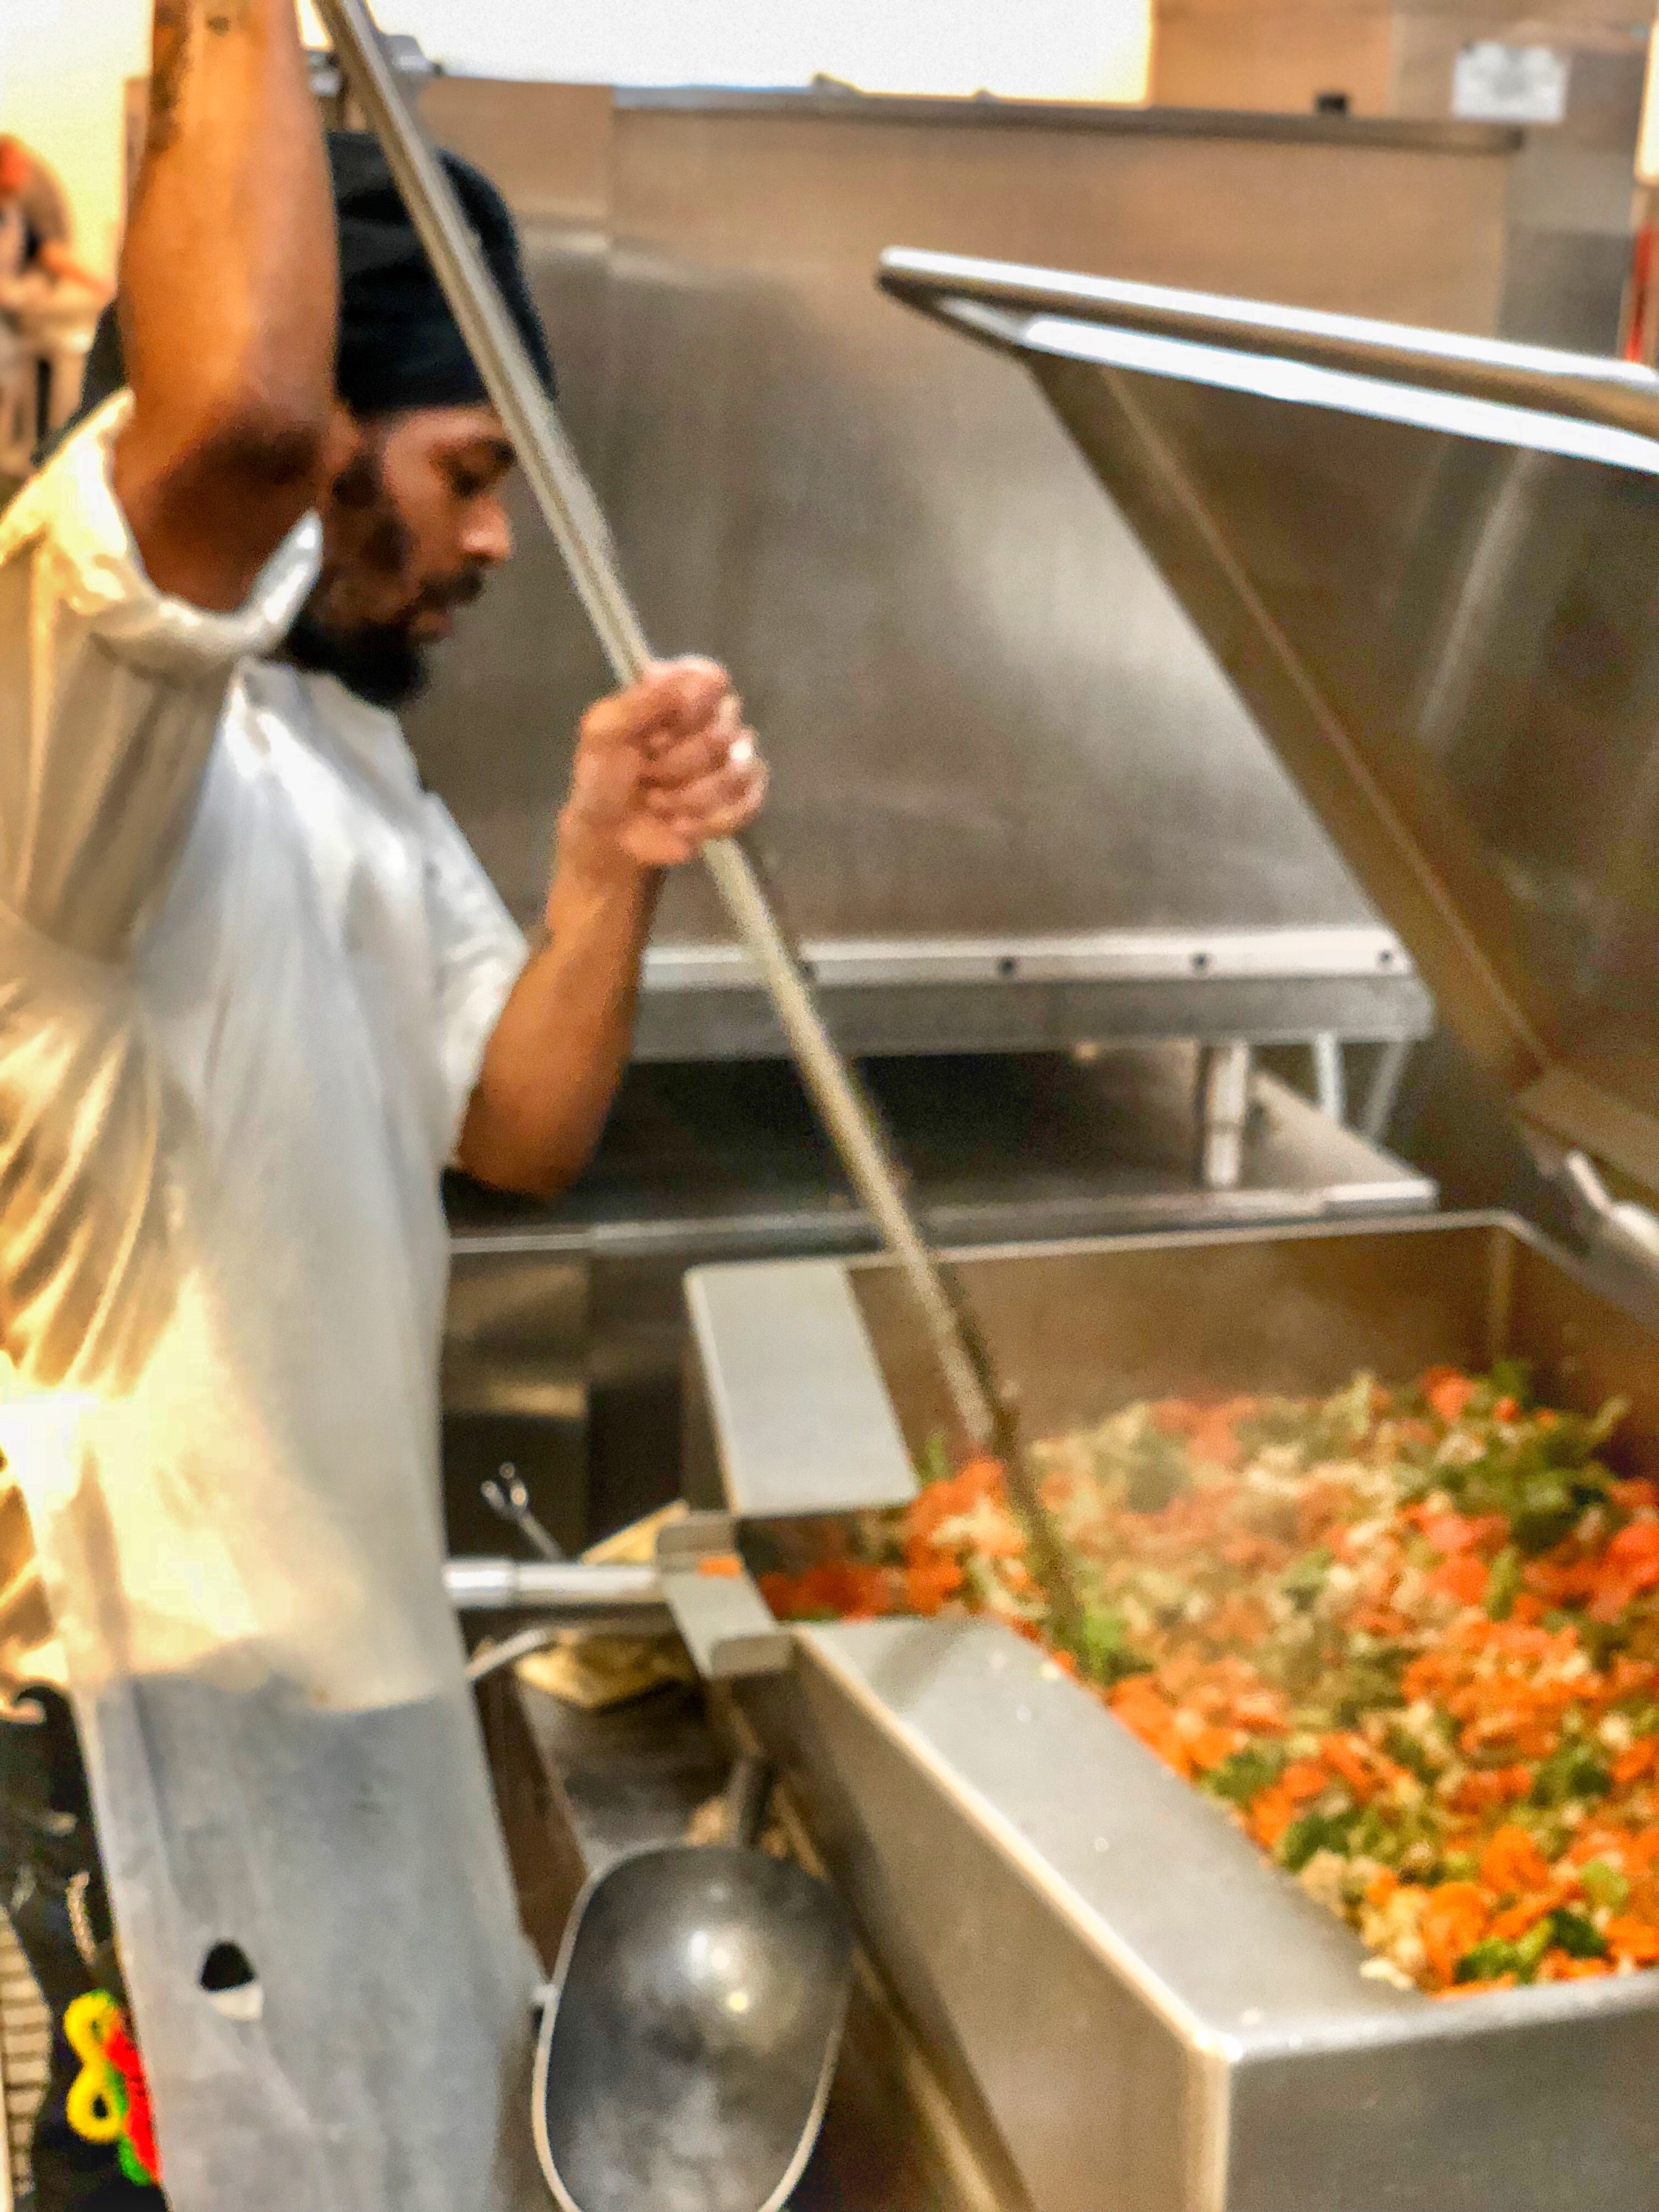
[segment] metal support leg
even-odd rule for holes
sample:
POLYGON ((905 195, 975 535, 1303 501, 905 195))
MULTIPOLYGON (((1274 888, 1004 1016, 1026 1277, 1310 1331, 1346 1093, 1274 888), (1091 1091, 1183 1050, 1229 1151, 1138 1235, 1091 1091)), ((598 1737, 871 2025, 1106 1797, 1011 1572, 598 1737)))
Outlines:
POLYGON ((1342 1042, 1336 1035, 1327 1033, 1313 1037, 1310 1044, 1316 1098, 1322 1111, 1340 1124, 1346 1124, 1347 1117, 1346 1080, 1342 1042))
POLYGON ((1200 1060, 1199 1108, 1202 1129, 1199 1176, 1204 1188, 1218 1191, 1236 1190, 1243 1179, 1244 1138, 1253 1085, 1254 1053, 1248 1041, 1237 1040, 1203 1048, 1200 1060))
POLYGON ((1358 1120, 1359 1133, 1370 1143, 1380 1145, 1385 1139, 1413 1048, 1409 1041, 1395 1040, 1382 1046, 1358 1120))

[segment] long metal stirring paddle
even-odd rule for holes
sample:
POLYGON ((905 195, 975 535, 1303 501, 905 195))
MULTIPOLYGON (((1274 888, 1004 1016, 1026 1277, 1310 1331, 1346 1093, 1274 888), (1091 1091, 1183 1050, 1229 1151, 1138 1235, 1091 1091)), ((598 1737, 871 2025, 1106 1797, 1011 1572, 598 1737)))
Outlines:
MULTIPOLYGON (((448 178, 414 118, 364 0, 316 0, 319 12, 357 100, 375 131, 422 241, 617 682, 630 684, 647 672, 654 657, 623 581, 607 522, 460 208, 448 178)), ((981 1334, 934 1259, 904 1196, 899 1170, 874 1109, 832 1040, 817 1006, 804 961, 782 926, 751 854, 737 840, 712 842, 702 855, 725 908, 767 988, 804 1084, 851 1181, 900 1267, 916 1309, 927 1330, 958 1419, 972 1444, 1000 1453, 1031 1547, 1034 1565, 1064 1640, 1075 1645, 1081 1619, 1073 1580, 1020 1445, 1012 1405, 998 1383, 981 1334)))

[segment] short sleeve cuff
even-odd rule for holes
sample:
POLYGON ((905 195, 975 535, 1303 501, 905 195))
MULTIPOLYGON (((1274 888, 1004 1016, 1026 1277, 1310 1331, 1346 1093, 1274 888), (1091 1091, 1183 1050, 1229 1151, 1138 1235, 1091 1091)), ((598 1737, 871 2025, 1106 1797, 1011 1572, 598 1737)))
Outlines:
POLYGON ((267 656, 285 639, 315 583, 321 556, 321 526, 315 514, 303 518, 270 559, 242 608, 228 614, 208 612, 158 590, 148 575, 112 486, 113 447, 131 411, 131 394, 122 392, 93 415, 18 496, 0 522, 0 563, 29 546, 52 565, 53 586, 65 609, 88 623, 111 651, 149 672, 182 680, 228 669, 243 659, 267 656))

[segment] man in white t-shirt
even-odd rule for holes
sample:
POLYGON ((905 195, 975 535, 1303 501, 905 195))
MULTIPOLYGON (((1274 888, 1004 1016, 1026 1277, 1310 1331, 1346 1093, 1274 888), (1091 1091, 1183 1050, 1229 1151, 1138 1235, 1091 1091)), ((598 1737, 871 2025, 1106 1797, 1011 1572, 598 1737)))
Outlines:
MULTIPOLYGON (((392 710, 419 685, 425 655, 512 550, 501 490, 513 456, 375 147, 319 135, 292 0, 155 0, 151 138, 125 255, 119 313, 94 350, 87 417, 0 521, 0 1343, 11 1387, 1 1412, 0 1639, 13 1700, 0 1720, 0 1888, 59 2022, 54 2080, 35 2139, 37 2212, 166 2203, 179 2212, 501 2212, 533 2202, 524 2075, 536 1972, 521 1935, 442 1575, 437 1369, 447 1270, 439 1176, 451 1159, 499 1187, 553 1193, 580 1170, 626 1061, 641 959, 663 873, 755 816, 766 776, 724 674, 703 663, 665 666, 584 719, 539 947, 531 952, 443 807, 423 792, 392 710)), ((505 206, 481 175, 453 163, 464 208, 544 377, 553 374, 505 206)), ((554 743, 551 730, 486 726, 481 749, 554 743)))

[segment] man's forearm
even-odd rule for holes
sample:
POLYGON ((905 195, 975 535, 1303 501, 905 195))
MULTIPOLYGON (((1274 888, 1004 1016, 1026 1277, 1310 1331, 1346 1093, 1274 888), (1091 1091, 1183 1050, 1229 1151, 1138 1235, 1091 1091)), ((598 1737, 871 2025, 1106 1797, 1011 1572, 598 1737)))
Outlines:
POLYGON ((236 605, 276 544, 313 501, 332 404, 338 281, 332 194, 293 0, 154 0, 154 63, 149 139, 121 270, 121 316, 135 412, 117 459, 117 487, 155 580, 211 608, 236 605))
POLYGON ((661 877, 653 871, 617 864, 602 870, 562 869, 556 873, 546 914, 550 942, 527 965, 492 1036, 460 1146, 459 1164, 468 1173, 496 1188, 550 1197, 569 1185, 583 1170, 601 1133, 629 1054, 637 1007, 641 969, 660 891, 661 877))

